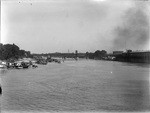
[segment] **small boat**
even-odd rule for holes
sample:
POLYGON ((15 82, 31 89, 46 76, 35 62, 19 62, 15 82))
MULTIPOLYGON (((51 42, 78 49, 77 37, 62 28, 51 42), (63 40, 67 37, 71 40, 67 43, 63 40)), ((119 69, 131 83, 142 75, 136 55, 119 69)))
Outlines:
POLYGON ((26 63, 22 62, 21 65, 23 68, 28 68, 30 66, 26 63))
POLYGON ((14 63, 7 63, 7 68, 14 68, 14 66, 15 68, 14 63))
POLYGON ((15 63, 14 65, 16 69, 22 69, 24 67, 19 63, 15 63))
POLYGON ((61 61, 57 59, 54 59, 54 62, 59 63, 61 63, 61 61))
POLYGON ((6 68, 6 66, 2 64, 0 64, 0 68, 2 69, 6 68))
POLYGON ((20 65, 21 66, 16 66, 16 69, 20 69, 24 68, 20 65))
POLYGON ((38 60, 37 62, 38 64, 47 65, 48 62, 45 60, 38 60))

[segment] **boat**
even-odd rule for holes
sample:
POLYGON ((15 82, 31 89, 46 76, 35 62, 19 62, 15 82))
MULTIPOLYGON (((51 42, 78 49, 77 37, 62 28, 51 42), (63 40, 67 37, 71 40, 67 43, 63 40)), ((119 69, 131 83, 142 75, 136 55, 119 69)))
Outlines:
POLYGON ((7 66, 7 68, 14 68, 14 66, 15 68, 14 63, 9 63, 8 61, 7 66))
POLYGON ((47 65, 47 61, 43 60, 41 60, 37 61, 38 64, 47 65))
POLYGON ((20 65, 15 67, 17 68, 15 69, 22 69, 24 67, 20 65))
POLYGON ((22 62, 21 65, 23 68, 28 68, 30 66, 26 63, 22 62))
POLYGON ((15 68, 18 69, 22 69, 23 68, 21 64, 22 63, 14 63, 15 68))
POLYGON ((6 66, 2 64, 0 64, 0 68, 2 69, 6 68, 6 66))

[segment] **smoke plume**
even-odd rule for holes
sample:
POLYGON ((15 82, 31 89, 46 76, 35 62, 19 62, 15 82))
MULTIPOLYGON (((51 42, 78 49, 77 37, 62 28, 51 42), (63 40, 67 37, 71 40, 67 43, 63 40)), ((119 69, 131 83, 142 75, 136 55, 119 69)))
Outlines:
POLYGON ((127 10, 124 14, 122 18, 122 24, 117 27, 114 31, 115 34, 114 47, 115 50, 123 50, 127 49, 140 50, 145 49, 145 47, 148 43, 149 39, 149 21, 148 16, 142 6, 141 8, 139 4, 135 4, 135 6, 127 10))

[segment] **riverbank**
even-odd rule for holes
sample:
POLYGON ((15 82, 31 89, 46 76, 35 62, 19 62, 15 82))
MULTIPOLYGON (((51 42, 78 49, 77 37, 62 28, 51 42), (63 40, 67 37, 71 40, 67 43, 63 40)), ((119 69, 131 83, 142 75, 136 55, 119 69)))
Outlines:
POLYGON ((108 54, 102 57, 98 57, 92 58, 96 60, 100 60, 115 61, 124 62, 135 63, 139 63, 150 64, 150 51, 129 51, 128 49, 128 51, 117 54, 108 54))
POLYGON ((0 66, 2 69, 5 68, 3 69, 8 68, 6 69, 12 68, 19 69, 31 67, 37 67, 36 62, 38 62, 34 59, 28 58, 24 58, 15 60, 9 61, 10 60, 0 61, 0 66))
POLYGON ((127 52, 117 55, 116 54, 115 61, 127 62, 138 63, 145 63, 150 64, 150 52, 149 51, 145 51, 141 52, 135 51, 137 52, 127 52))

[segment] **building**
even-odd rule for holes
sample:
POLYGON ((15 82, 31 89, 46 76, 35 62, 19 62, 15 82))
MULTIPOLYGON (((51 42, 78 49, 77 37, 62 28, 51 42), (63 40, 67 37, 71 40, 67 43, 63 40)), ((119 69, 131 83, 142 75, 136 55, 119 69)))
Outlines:
POLYGON ((126 52, 116 56, 116 60, 119 61, 128 62, 143 63, 150 63, 150 51, 140 51, 142 52, 136 51, 135 52, 133 51, 131 52, 126 52))

